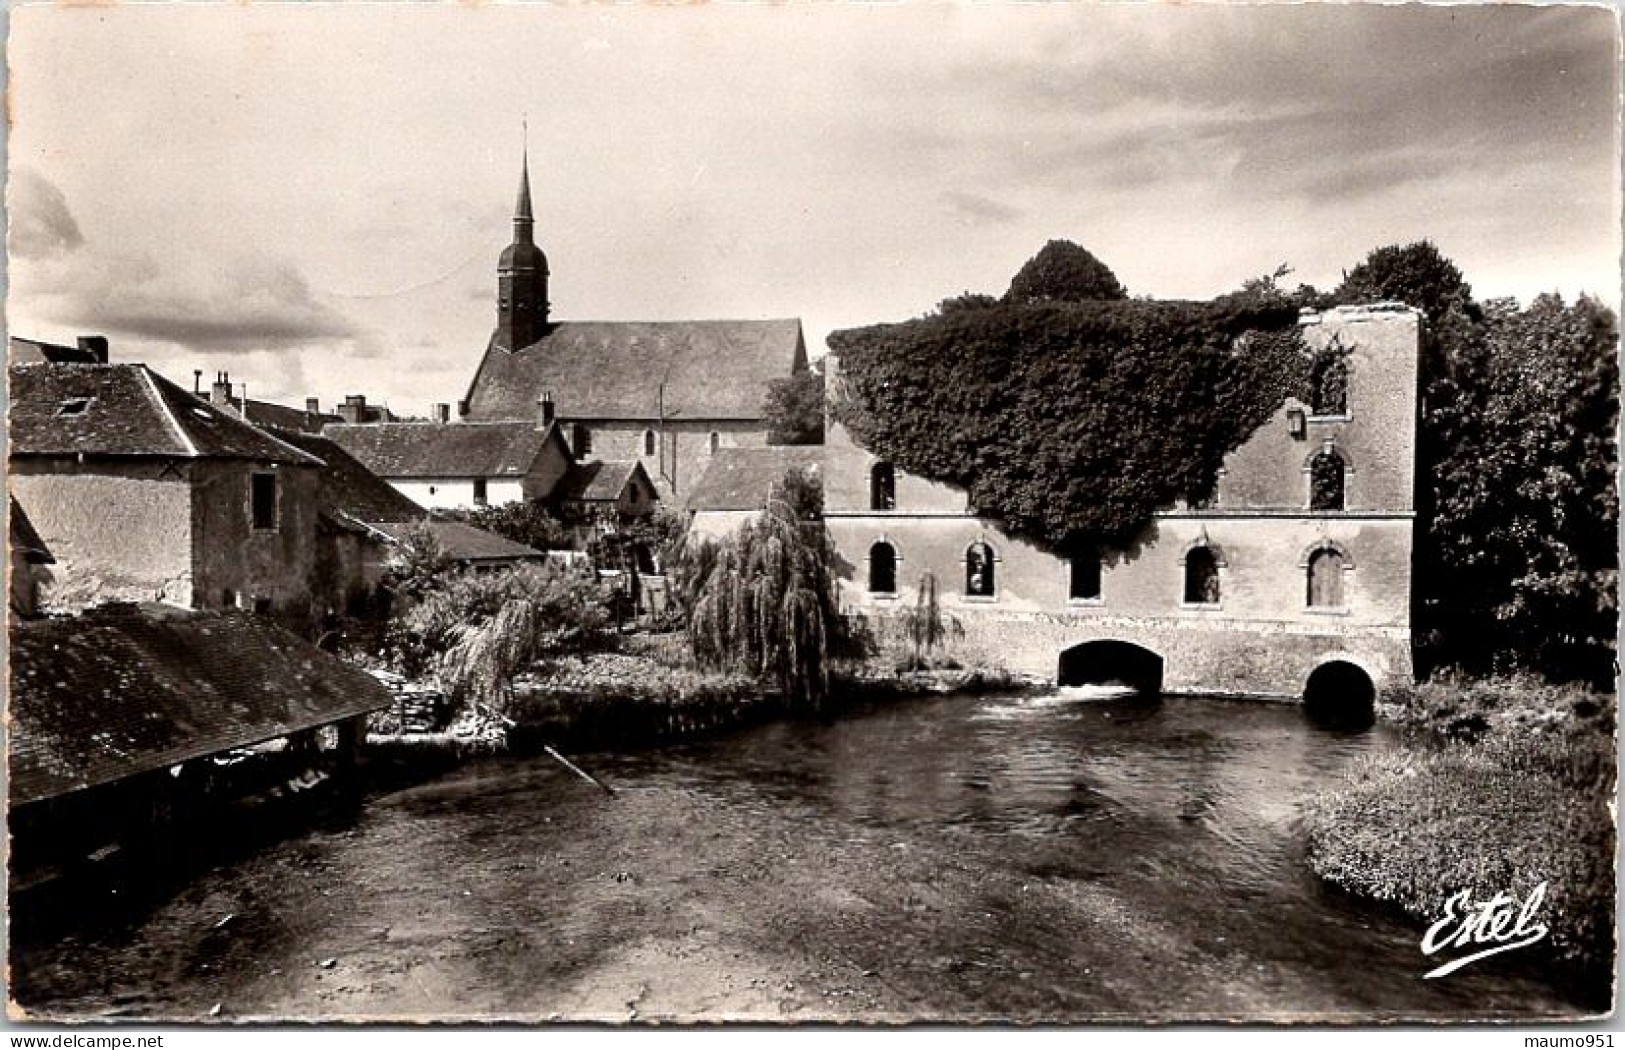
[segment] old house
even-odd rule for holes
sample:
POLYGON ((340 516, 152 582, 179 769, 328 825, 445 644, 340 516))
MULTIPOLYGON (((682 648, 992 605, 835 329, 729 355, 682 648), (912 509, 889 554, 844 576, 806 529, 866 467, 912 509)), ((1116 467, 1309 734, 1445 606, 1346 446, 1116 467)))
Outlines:
POLYGON ((431 509, 472 509, 547 497, 572 463, 571 451, 555 421, 534 417, 529 421, 336 424, 325 427, 322 433, 416 504, 431 509))
POLYGON ((158 601, 200 609, 240 607, 302 620, 312 615, 320 460, 197 399, 144 365, 14 364, 10 370, 10 488, 57 559, 50 599, 53 607, 71 609, 113 601, 158 601))
POLYGON ((961 490, 908 474, 856 446, 843 428, 832 424, 826 452, 826 522, 847 568, 841 594, 849 606, 881 613, 910 607, 926 573, 936 579, 944 611, 962 620, 971 643, 1016 669, 1076 683, 1114 679, 1168 691, 1311 697, 1323 689, 1363 695, 1411 677, 1410 616, 1420 315, 1404 306, 1341 307, 1301 319, 1310 346, 1342 348, 1315 377, 1311 404, 1290 399, 1226 461, 1214 498, 1201 506, 1178 506, 1160 512, 1137 551, 1064 560, 974 514, 961 490))
POLYGON ((41 613, 40 594, 51 578, 48 566, 55 563, 55 558, 16 500, 12 498, 9 505, 9 567, 10 609, 15 618, 33 618, 41 613))
POLYGON ((765 446, 757 448, 736 448, 720 450, 685 500, 685 509, 690 513, 689 532, 695 535, 718 536, 733 534, 744 522, 756 519, 771 496, 780 495, 786 474, 796 470, 816 478, 821 474, 824 455, 823 446, 765 446))
POLYGON ((544 396, 557 401, 569 446, 577 460, 639 461, 666 500, 683 492, 702 472, 717 449, 766 443, 763 403, 770 382, 808 368, 801 323, 795 319, 629 322, 552 320, 547 257, 534 242, 528 166, 522 172, 511 243, 502 253, 498 268, 497 325, 458 412, 467 421, 490 422, 531 418, 534 407, 544 396))
POLYGON ((9 807, 14 885, 40 881, 95 856, 105 856, 191 811, 221 804, 244 792, 288 793, 343 769, 363 733, 364 716, 391 703, 389 693, 371 676, 338 660, 267 619, 238 612, 199 612, 158 605, 117 604, 68 618, 13 623, 10 638, 9 807))

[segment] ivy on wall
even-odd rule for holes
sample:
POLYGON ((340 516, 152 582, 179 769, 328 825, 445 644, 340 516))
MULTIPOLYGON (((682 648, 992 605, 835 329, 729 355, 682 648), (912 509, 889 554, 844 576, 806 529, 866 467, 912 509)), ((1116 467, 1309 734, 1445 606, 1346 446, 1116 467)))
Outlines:
POLYGON ((1289 395, 1306 398, 1312 364, 1297 325, 1298 304, 1285 296, 1252 291, 1203 302, 1132 300, 986 302, 909 321, 834 332, 828 342, 840 363, 841 381, 832 393, 832 412, 859 444, 908 472, 964 488, 977 511, 1000 520, 1006 529, 1061 552, 1091 548, 1127 549, 1159 510, 1211 491, 1223 458, 1270 418, 1289 395))

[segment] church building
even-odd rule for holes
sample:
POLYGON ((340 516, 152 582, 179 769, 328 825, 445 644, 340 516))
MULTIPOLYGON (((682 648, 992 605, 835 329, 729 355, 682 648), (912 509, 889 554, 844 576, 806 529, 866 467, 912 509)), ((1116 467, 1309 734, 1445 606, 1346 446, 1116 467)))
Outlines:
POLYGON ((497 325, 458 412, 469 423, 535 419, 540 401, 550 401, 577 460, 638 461, 666 500, 677 499, 703 474, 717 449, 766 445, 767 427, 762 408, 770 383, 809 367, 799 319, 674 321, 555 321, 551 315, 548 259, 535 240, 527 157, 523 167, 513 223, 513 238, 498 260, 497 325))

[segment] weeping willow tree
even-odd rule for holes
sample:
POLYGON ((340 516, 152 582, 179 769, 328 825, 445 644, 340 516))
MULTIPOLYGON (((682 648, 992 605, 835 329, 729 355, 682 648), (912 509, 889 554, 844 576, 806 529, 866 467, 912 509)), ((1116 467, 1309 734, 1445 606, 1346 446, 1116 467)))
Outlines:
POLYGON ((536 602, 524 599, 512 599, 505 602, 488 622, 463 628, 457 641, 442 657, 440 671, 441 681, 453 695, 467 700, 477 712, 505 718, 511 701, 513 677, 541 653, 546 632, 536 602))
POLYGON ((684 575, 690 587, 689 639, 697 664, 708 669, 746 673, 777 684, 793 707, 816 713, 823 712, 828 690, 827 653, 842 627, 831 568, 833 551, 821 524, 800 519, 783 495, 773 495, 758 520, 746 524, 731 538, 690 546, 684 556, 690 567, 684 575))

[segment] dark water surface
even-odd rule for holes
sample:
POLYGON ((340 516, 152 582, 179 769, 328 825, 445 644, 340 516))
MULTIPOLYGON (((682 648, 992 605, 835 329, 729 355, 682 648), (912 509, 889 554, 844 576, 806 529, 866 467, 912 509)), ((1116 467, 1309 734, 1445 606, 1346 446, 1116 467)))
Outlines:
POLYGON ((1429 982, 1417 926, 1323 887, 1305 866, 1300 804, 1363 758, 1394 745, 1383 730, 1344 735, 1311 728, 1296 707, 1189 699, 1107 700, 1072 696, 954 697, 896 704, 829 725, 783 723, 639 754, 581 756, 581 763, 618 789, 610 799, 544 757, 479 760, 429 782, 372 798, 349 825, 303 832, 224 863, 123 923, 84 925, 65 936, 23 937, 13 956, 14 999, 53 1015, 203 1017, 218 1003, 221 1017, 886 1020, 1327 1019, 1577 1016, 1587 1005, 1510 953, 1429 982))

